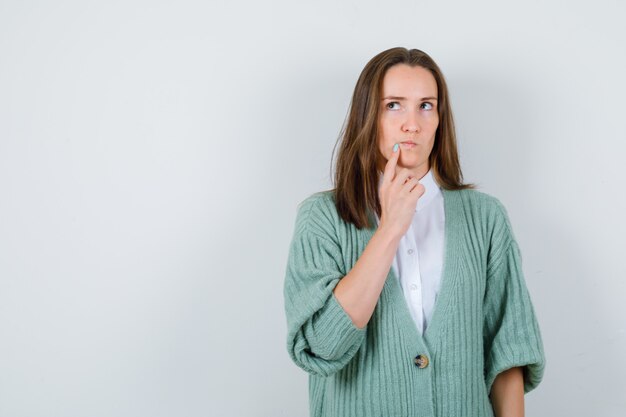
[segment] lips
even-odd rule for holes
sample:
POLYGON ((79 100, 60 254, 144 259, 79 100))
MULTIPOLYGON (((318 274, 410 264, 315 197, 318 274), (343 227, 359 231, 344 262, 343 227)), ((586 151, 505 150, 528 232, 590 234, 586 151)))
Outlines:
POLYGON ((410 144, 415 145, 416 143, 412 141, 405 141, 400 143, 405 144, 410 144))

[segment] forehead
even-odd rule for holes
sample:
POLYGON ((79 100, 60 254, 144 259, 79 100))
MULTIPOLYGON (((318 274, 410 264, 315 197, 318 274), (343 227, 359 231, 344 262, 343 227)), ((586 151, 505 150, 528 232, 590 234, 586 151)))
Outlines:
POLYGON ((419 66, 411 66, 404 64, 398 64, 389 68, 384 76, 382 86, 382 96, 423 97, 432 96, 437 97, 437 84, 435 78, 429 70, 419 66))

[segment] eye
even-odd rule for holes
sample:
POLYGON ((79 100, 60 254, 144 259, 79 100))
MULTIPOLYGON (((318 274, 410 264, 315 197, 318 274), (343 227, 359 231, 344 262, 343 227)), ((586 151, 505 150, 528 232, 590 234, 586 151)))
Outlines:
POLYGON ((399 109, 399 102, 397 102, 393 101, 395 102, 390 102, 386 104, 386 108, 390 110, 395 110, 399 109), (393 106, 396 105, 396 107, 393 106))
POLYGON ((428 110, 432 110, 433 108, 433 107, 432 103, 428 102, 424 102, 421 104, 421 108, 428 110), (425 106, 427 107, 424 107, 425 106))

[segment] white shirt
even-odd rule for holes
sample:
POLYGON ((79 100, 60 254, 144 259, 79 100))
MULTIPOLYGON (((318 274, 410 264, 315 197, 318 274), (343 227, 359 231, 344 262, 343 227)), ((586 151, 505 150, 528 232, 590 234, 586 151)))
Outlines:
MULTIPOLYGON (((408 308, 419 332, 423 334, 431 318, 441 281, 444 257, 445 217, 444 202, 442 193, 432 174, 430 169, 425 176, 418 181, 425 186, 425 193, 418 199, 416 211, 411 224, 405 234, 401 239, 392 266, 402 288, 408 308)), ((376 214, 377 222, 381 221, 376 214)))

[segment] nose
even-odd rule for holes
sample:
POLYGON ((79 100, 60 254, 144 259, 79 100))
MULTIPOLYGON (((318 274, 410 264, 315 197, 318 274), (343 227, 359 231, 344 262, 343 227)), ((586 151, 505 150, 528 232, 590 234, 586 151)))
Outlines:
POLYGON ((408 111, 406 117, 402 126, 402 130, 405 132, 413 132, 420 133, 421 129, 418 118, 417 112, 413 111, 408 111))

